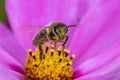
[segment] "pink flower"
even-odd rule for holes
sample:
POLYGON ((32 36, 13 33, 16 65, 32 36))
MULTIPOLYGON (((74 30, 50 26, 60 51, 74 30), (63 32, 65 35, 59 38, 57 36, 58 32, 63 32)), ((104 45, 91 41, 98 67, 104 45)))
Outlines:
POLYGON ((41 0, 43 1, 38 0, 34 1, 35 0, 24 1, 26 0, 6 0, 6 9, 8 16, 9 21, 12 28, 12 32, 1 23, 0 24, 0 79, 3 80, 24 80, 24 67, 23 65, 26 58, 26 52, 25 52, 28 48, 32 48, 32 38, 35 33, 39 27, 25 27, 28 25, 45 25, 50 22, 53 21, 60 21, 65 23, 68 25, 72 24, 76 24, 78 19, 80 18, 81 20, 78 27, 70 29, 69 32, 70 40, 67 44, 67 47, 70 51, 76 55, 76 57, 73 62, 74 73, 73 77, 77 80, 119 80, 120 69, 120 22, 119 24, 120 16, 120 1, 118 0, 99 0, 91 2, 88 0, 76 0, 72 1, 66 0, 59 0, 51 1, 41 0))

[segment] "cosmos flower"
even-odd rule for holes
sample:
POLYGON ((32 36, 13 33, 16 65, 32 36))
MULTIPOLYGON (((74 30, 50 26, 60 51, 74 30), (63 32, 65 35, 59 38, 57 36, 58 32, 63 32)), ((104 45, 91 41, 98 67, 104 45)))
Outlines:
POLYGON ((26 57, 26 50, 28 50, 28 48, 34 49, 31 43, 32 38, 35 33, 39 27, 26 27, 26 25, 44 25, 52 21, 59 21, 63 22, 67 24, 76 24, 78 21, 78 19, 81 19, 80 23, 78 23, 78 25, 75 29, 69 30, 69 34, 70 38, 68 43, 67 44, 66 48, 70 49, 70 54, 75 53, 76 57, 73 61, 73 70, 74 68, 73 78, 77 80, 119 80, 120 69, 120 25, 119 21, 120 17, 120 1, 118 0, 99 0, 95 1, 79 0, 70 1, 66 0, 67 1, 59 0, 55 0, 54 3, 51 1, 35 0, 37 1, 31 0, 27 1, 21 0, 6 0, 6 9, 8 17, 12 29, 12 33, 4 24, 0 23, 0 79, 3 80, 25 80, 24 67, 24 65, 26 57))

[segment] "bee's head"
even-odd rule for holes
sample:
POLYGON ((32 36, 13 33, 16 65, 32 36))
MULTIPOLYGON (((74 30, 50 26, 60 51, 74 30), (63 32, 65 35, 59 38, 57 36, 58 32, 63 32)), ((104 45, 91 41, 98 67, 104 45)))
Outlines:
POLYGON ((59 40, 63 40, 65 35, 66 35, 66 34, 68 30, 68 28, 65 24, 61 23, 57 23, 54 27, 54 31, 59 38, 59 40))

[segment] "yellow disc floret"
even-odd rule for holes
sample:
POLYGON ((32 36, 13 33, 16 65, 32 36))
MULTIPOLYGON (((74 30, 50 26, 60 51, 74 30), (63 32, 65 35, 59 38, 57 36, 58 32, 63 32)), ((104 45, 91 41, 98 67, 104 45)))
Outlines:
POLYGON ((75 58, 75 55, 73 55, 70 57, 68 56, 69 52, 69 50, 65 49, 64 50, 61 46, 59 47, 57 48, 59 49, 54 49, 56 48, 52 45, 51 49, 49 49, 49 46, 43 47, 42 46, 43 50, 44 51, 40 51, 37 47, 35 51, 36 52, 32 52, 29 48, 28 53, 29 53, 28 57, 26 61, 25 67, 26 71, 26 79, 29 80, 72 80, 73 72, 72 63, 72 59, 75 58))

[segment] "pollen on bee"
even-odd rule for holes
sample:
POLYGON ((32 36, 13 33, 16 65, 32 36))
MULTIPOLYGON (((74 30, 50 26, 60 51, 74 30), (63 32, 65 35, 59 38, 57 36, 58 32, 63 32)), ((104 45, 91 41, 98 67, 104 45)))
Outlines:
POLYGON ((49 45, 45 46, 42 46, 43 52, 42 50, 43 54, 40 54, 41 52, 37 47, 36 49, 33 53, 32 50, 28 49, 28 54, 29 54, 27 59, 26 60, 25 68, 26 72, 26 79, 29 80, 72 80, 73 72, 72 63, 72 59, 76 58, 75 57, 75 55, 73 55, 70 57, 67 55, 71 52, 69 50, 65 49, 64 50, 62 46, 59 46, 56 50, 54 45, 53 47, 52 45, 51 49, 49 45), (43 55, 43 58, 41 59, 40 60, 41 55, 43 55))

